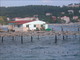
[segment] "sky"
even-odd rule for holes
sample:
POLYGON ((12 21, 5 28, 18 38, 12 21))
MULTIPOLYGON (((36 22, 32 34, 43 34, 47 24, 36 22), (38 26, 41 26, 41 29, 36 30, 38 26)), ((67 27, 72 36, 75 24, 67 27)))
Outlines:
POLYGON ((67 5, 73 3, 80 3, 80 0, 0 0, 0 6, 8 7, 17 6, 21 6, 34 5, 45 5, 56 6, 60 6, 67 5))

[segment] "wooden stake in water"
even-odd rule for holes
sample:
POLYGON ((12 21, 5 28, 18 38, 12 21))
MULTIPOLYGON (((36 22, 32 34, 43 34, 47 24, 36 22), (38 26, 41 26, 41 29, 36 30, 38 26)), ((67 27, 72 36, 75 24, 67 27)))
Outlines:
POLYGON ((31 35, 31 42, 33 42, 33 37, 31 35))
POLYGON ((80 39, 80 34, 79 36, 79 41, 80 39))
POLYGON ((63 27, 61 25, 61 31, 63 31, 63 27))
POLYGON ((66 35, 66 39, 68 39, 68 35, 66 35))
POLYGON ((76 40, 77 36, 75 33, 75 38, 76 40))
POLYGON ((55 43, 57 43, 57 35, 55 35, 55 43))
POLYGON ((3 42, 3 35, 2 37, 2 44, 3 42))
POLYGON ((39 34, 38 36, 38 41, 39 39, 39 34))
POLYGON ((65 38, 63 34, 63 36, 63 41, 65 38))
POLYGON ((14 36, 12 36, 12 40, 14 40, 14 36))
POLYGON ((21 36, 21 44, 23 44, 23 36, 21 36))
POLYGON ((78 26, 78 30, 79 32, 79 28, 78 26))

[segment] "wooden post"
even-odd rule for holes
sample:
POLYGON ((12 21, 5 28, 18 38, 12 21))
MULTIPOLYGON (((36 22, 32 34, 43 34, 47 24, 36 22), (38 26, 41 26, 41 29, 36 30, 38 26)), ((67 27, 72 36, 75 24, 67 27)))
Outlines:
POLYGON ((39 34, 38 36, 38 41, 39 39, 39 34))
POLYGON ((33 42, 33 37, 31 35, 31 42, 33 42))
POLYGON ((21 36, 21 44, 23 44, 23 36, 21 36))
POLYGON ((79 28, 78 26, 78 30, 79 32, 79 28))
POLYGON ((63 33, 63 27, 61 25, 61 30, 63 33))
POLYGON ((63 34, 63 36, 63 41, 65 38, 63 34))
POLYGON ((2 44, 3 42, 3 35, 2 37, 2 44))
POLYGON ((57 35, 55 35, 55 43, 57 43, 57 35))
POLYGON ((68 39, 68 35, 66 35, 66 39, 68 39))
POLYGON ((80 34, 79 36, 79 41, 80 39, 80 34))
POLYGON ((77 36, 75 33, 75 38, 76 40, 77 36))
POLYGON ((12 36, 12 40, 14 40, 14 36, 12 36))

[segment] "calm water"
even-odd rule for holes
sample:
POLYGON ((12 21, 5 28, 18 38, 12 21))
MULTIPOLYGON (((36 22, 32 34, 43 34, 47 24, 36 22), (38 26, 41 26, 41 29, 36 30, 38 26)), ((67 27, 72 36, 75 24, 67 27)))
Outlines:
POLYGON ((6 27, 0 27, 0 29, 2 29, 4 31, 8 31, 8 28, 6 27))
MULTIPOLYGON (((16 36, 14 39, 14 40, 13 42, 12 37, 4 37, 4 43, 1 43, 1 37, 0 40, 0 60, 80 60, 80 35, 75 35, 77 36, 73 35, 68 35, 68 36, 67 40, 66 37, 64 41, 62 38, 62 35, 60 35, 59 34, 57 43, 54 43, 55 41, 53 34, 52 36, 39 36, 39 40, 38 41, 38 36, 33 36, 33 42, 31 42, 31 37, 29 36, 25 36, 23 37, 24 41, 24 42, 22 45, 20 41, 21 37, 20 36, 16 36)), ((60 29, 58 28, 57 28, 55 29, 60 29)), ((77 30, 76 28, 75 30, 77 30)))
POLYGON ((14 41, 12 41, 12 37, 4 37, 4 43, 1 43, 1 37, 0 40, 0 60, 80 60, 80 39, 79 41, 80 37, 80 36, 77 36, 75 39, 75 36, 69 36, 68 39, 62 40, 62 36, 58 36, 58 40, 57 44, 54 43, 55 39, 54 40, 54 36, 40 36, 39 39, 40 37, 39 41, 37 36, 34 36, 33 39, 33 43, 29 40, 31 40, 30 37, 31 36, 24 36, 24 43, 22 44, 21 45, 20 38, 19 36, 16 36, 14 41))
POLYGON ((80 24, 75 24, 73 25, 49 25, 48 27, 53 30, 57 31, 61 31, 63 27, 63 31, 80 31, 80 24), (78 29, 78 27, 79 27, 79 28, 78 29))

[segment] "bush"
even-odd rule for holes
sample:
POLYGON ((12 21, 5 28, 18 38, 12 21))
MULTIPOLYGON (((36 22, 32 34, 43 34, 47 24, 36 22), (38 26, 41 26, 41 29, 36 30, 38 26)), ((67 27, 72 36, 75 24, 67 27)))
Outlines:
POLYGON ((49 28, 47 29, 45 30, 47 31, 51 31, 51 29, 49 28))
POLYGON ((39 28, 36 28, 36 31, 39 31, 39 28))
POLYGON ((78 22, 78 20, 72 19, 71 18, 71 22, 72 22, 75 23, 73 22, 78 22))
POLYGON ((41 31, 45 31, 45 28, 43 27, 40 28, 41 31))

